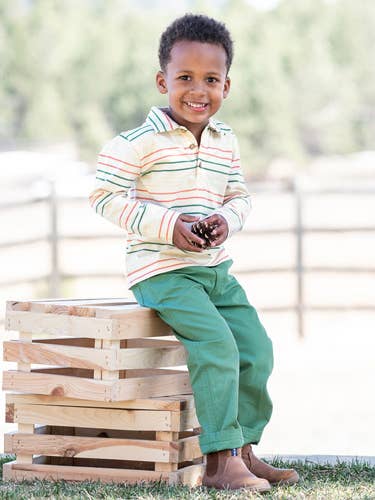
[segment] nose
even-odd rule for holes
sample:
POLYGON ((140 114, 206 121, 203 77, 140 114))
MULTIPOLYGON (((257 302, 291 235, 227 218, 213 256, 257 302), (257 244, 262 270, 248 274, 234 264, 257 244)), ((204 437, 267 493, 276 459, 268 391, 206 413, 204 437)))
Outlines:
POLYGON ((206 90, 205 89, 204 82, 194 81, 192 81, 190 92, 197 95, 204 95, 206 90))

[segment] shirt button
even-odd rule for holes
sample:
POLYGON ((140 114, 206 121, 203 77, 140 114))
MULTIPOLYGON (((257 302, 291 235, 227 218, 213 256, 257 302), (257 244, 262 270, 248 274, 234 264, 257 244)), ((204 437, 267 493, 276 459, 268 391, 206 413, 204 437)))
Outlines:
POLYGON ((190 144, 190 147, 189 145, 190 149, 193 149, 197 146, 194 144, 190 144))

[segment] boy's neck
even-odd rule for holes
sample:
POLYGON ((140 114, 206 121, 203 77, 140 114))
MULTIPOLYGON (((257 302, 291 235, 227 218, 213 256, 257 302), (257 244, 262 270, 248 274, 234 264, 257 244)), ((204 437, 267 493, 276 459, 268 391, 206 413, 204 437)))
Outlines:
MULTIPOLYGON (((206 124, 192 124, 191 126, 187 127, 186 128, 192 133, 196 140, 199 146, 200 144, 201 136, 203 131, 207 125, 208 123, 206 124)), ((163 112, 164 112, 177 123, 182 126, 176 119, 173 115, 170 109, 171 108, 161 108, 163 112)))

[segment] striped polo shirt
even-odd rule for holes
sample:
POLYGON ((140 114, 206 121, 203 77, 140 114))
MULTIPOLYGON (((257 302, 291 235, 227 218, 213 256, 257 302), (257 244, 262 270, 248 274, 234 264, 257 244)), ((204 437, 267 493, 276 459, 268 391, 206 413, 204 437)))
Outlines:
POLYGON ((152 107, 145 122, 139 127, 119 134, 105 145, 99 155, 94 189, 90 194, 90 204, 97 213, 124 230, 127 239, 126 262, 126 272, 129 287, 154 275, 189 266, 214 266, 230 258, 223 245, 207 249, 200 253, 182 250, 173 245, 173 233, 175 222, 180 214, 194 215, 203 218, 215 213, 220 214, 228 221, 229 235, 241 229, 251 207, 250 199, 241 171, 238 143, 232 130, 221 122, 211 118, 202 133, 200 146, 189 130, 173 121, 162 108, 152 107))

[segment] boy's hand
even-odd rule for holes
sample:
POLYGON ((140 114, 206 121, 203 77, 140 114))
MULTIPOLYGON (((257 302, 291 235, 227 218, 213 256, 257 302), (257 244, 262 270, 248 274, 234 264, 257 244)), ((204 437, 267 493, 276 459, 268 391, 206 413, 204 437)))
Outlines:
POLYGON ((208 226, 214 226, 214 228, 210 234, 210 247, 215 247, 220 245, 227 239, 229 231, 228 225, 226 219, 222 216, 218 214, 214 214, 202 220, 204 221, 200 222, 208 226))
POLYGON ((174 228, 173 237, 173 244, 182 250, 197 252, 202 252, 205 242, 203 239, 191 232, 191 226, 192 222, 196 222, 200 218, 198 217, 181 214, 176 221, 174 228))

